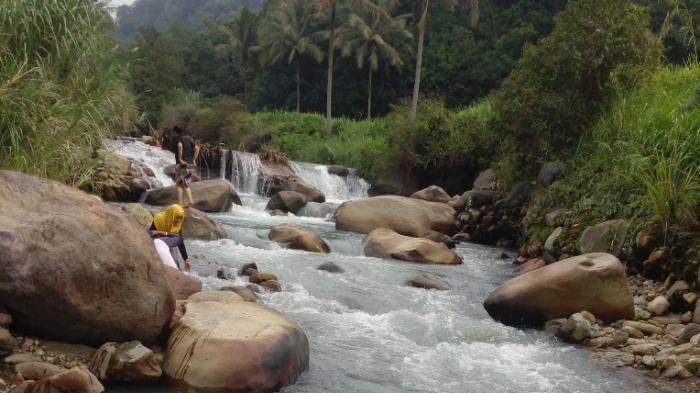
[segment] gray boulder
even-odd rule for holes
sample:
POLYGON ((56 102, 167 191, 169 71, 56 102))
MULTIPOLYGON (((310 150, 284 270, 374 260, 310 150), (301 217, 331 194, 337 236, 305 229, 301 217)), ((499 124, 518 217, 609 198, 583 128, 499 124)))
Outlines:
POLYGON ((418 274, 412 277, 407 280, 406 285, 418 288, 428 289, 443 290, 448 290, 452 288, 449 283, 431 274, 423 273, 422 274, 418 274))
POLYGON ((501 185, 497 177, 495 172, 491 168, 481 172, 475 180, 474 179, 473 188, 475 190, 497 190, 501 188, 501 185))
POLYGON ((538 176, 538 183, 544 187, 547 188, 557 180, 564 174, 566 168, 564 163, 560 161, 556 161, 554 162, 548 162, 543 165, 540 170, 538 176))
POLYGON ((451 200, 450 196, 446 193, 444 189, 435 185, 433 185, 418 191, 411 195, 411 198, 415 198, 433 202, 437 202, 446 203, 451 200))
POLYGON ((582 254, 600 252, 605 252, 616 256, 620 255, 623 246, 629 229, 628 223, 624 220, 617 219, 604 222, 588 228, 584 231, 578 243, 579 250, 582 254))
POLYGON ((285 212, 295 213, 305 206, 307 202, 306 198, 303 194, 293 191, 281 191, 271 197, 265 209, 270 211, 279 210, 285 212))
MULTIPOLYGON (((231 184, 225 180, 218 179, 216 180, 208 180, 192 183, 191 188, 194 200, 194 207, 199 210, 209 213, 222 212, 230 211, 233 204, 241 205, 241 200, 231 184)), ((157 206, 166 206, 178 202, 177 196, 176 185, 149 191, 146 195, 145 203, 157 206)), ((187 197, 183 195, 183 205, 187 197)))

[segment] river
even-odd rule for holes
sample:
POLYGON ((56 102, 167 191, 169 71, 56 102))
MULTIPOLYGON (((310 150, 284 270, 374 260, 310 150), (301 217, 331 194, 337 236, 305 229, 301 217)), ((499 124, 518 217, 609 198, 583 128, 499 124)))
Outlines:
POLYGON ((481 306, 488 293, 511 276, 512 263, 498 258, 504 250, 467 243, 457 245, 457 251, 464 259, 464 264, 456 266, 436 266, 363 257, 360 234, 335 230, 334 223, 323 218, 289 216, 273 217, 263 211, 267 199, 255 194, 242 194, 243 206, 235 206, 231 212, 211 215, 227 230, 228 239, 208 242, 188 240, 188 248, 193 258, 195 270, 209 290, 231 285, 231 281, 216 278, 216 271, 223 268, 235 271, 245 263, 255 262, 261 271, 276 274, 282 282, 283 292, 262 295, 261 302, 283 312, 303 328, 309 338, 311 358, 310 367, 295 384, 284 389, 284 393, 397 393, 408 392, 465 393, 550 392, 554 393, 655 392, 645 379, 627 369, 612 369, 590 361, 588 350, 564 344, 540 331, 511 328, 493 321, 481 306), (316 254, 285 249, 267 239, 269 229, 279 223, 290 223, 310 229, 327 241, 332 249, 331 254, 316 254), (450 291, 438 291, 412 288, 403 285, 407 278, 421 272, 436 274, 453 285, 450 291), (324 262, 333 262, 344 269, 346 273, 334 274, 315 269, 324 262))

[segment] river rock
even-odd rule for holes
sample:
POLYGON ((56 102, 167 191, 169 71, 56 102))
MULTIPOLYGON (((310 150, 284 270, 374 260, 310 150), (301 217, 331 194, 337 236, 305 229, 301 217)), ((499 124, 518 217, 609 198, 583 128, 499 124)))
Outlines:
POLYGON ((281 191, 272 196, 268 202, 265 210, 272 211, 279 210, 285 212, 290 212, 295 213, 307 204, 307 199, 303 194, 293 191, 281 191))
POLYGON ((485 310, 496 320, 509 325, 540 325, 549 320, 565 317, 586 309, 604 321, 612 321, 634 317, 633 299, 628 283, 624 267, 617 258, 609 254, 595 253, 578 256, 560 261, 547 266, 513 278, 505 283, 490 294, 484 303, 485 310))
POLYGON ((349 175, 349 169, 346 167, 339 165, 332 165, 328 166, 328 172, 331 174, 343 177, 345 177, 349 175))
POLYGON ((452 199, 450 197, 443 188, 433 185, 418 191, 411 195, 411 198, 415 198, 428 201, 446 203, 452 199))
POLYGON ((324 263, 318 266, 317 269, 318 270, 326 271, 330 273, 344 273, 345 271, 343 268, 332 262, 324 262, 324 263))
MULTIPOLYGON (((177 179, 178 171, 178 165, 174 164, 168 166, 163 169, 163 173, 171 178, 175 181, 177 179)), ((191 183, 199 182, 202 180, 198 174, 194 173, 193 172, 191 179, 191 183)))
POLYGON ((578 343, 590 337, 592 328, 591 322, 581 313, 576 313, 567 319, 567 321, 558 329, 557 336, 571 342, 578 343))
POLYGON ((327 243, 314 233, 308 230, 289 224, 281 224, 272 228, 269 234, 269 238, 273 241, 286 244, 288 248, 313 252, 324 253, 330 253, 330 248, 327 243))
POLYGON ((546 240, 544 246, 544 250, 548 253, 553 255, 556 251, 556 247, 557 243, 556 242, 563 232, 563 227, 557 227, 549 236, 546 240))
POLYGON ((0 313, 0 327, 5 328, 9 328, 12 323, 12 316, 6 313, 0 313))
POLYGON ((112 342, 106 343, 96 351, 90 360, 89 369, 99 380, 113 382, 131 382, 155 380, 159 379, 162 375, 161 362, 162 364, 162 357, 157 355, 150 349, 144 346, 139 341, 132 341, 120 344, 112 342))
POLYGON ((473 190, 496 190, 501 188, 501 184, 498 179, 495 172, 491 168, 486 170, 482 171, 474 181, 473 184, 473 190))
POLYGON ((691 323, 686 326, 681 333, 678 339, 678 344, 684 344, 689 342, 692 337, 700 333, 700 325, 695 323, 691 323))
POLYGON ((610 253, 616 256, 619 256, 627 234, 629 226, 625 220, 610 220, 588 228, 582 234, 578 244, 579 250, 582 254, 599 252, 610 253))
POLYGON ((184 300, 188 298, 193 294, 202 291, 202 282, 194 276, 186 274, 179 270, 169 266, 163 266, 163 270, 169 286, 176 300, 184 300))
POLYGON ((19 347, 19 343, 17 339, 12 336, 9 330, 4 328, 0 328, 0 350, 4 350, 7 351, 12 350, 19 347))
POLYGON ((533 258, 524 263, 520 265, 513 271, 514 275, 521 275, 529 272, 546 266, 546 262, 541 258, 533 258))
POLYGON ((268 273, 257 273, 252 275, 251 275, 249 279, 249 282, 255 284, 260 284, 266 281, 278 281, 278 279, 274 274, 268 273))
POLYGON ((49 363, 34 361, 17 364, 13 370, 17 373, 21 373, 24 378, 28 380, 38 380, 50 377, 66 371, 68 369, 49 363))
POLYGON ((212 301, 217 302, 224 304, 233 304, 243 302, 243 298, 234 291, 205 291, 194 294, 187 299, 188 304, 191 303, 197 303, 208 302, 212 301))
POLYGON ((547 188, 564 174, 565 168, 565 164, 559 160, 554 162, 548 162, 543 165, 540 170, 538 174, 538 183, 545 188, 547 188))
MULTIPOLYGON (((644 334, 648 335, 661 334, 663 333, 663 329, 657 326, 647 323, 636 321, 630 321, 628 320, 623 322, 623 327, 629 327, 644 334)), ((631 336, 635 336, 628 331, 627 331, 631 336)))
POLYGON ((185 209, 185 219, 182 226, 182 236, 187 239, 208 240, 218 240, 226 238, 226 231, 217 223, 210 218, 205 213, 193 208, 185 209))
POLYGON ((429 289, 442 290, 448 290, 452 288, 449 283, 431 274, 422 273, 415 275, 407 280, 406 285, 411 286, 417 288, 429 289))
POLYGON ((25 332, 63 341, 91 344, 136 339, 146 342, 155 342, 174 311, 174 298, 165 277, 162 264, 146 231, 119 209, 99 201, 85 193, 56 182, 13 172, 0 171, 0 255, 0 298, 15 320, 15 324, 25 332))
POLYGON ((406 261, 439 264, 462 264, 462 258, 452 251, 444 244, 432 241, 428 239, 415 238, 401 235, 390 229, 380 228, 374 230, 365 236, 362 242, 364 247, 364 252, 366 256, 388 259, 392 258, 406 261))
POLYGON ((141 204, 135 203, 131 203, 123 206, 122 210, 126 213, 144 228, 150 228, 153 222, 153 217, 151 213, 145 208, 141 204))
POLYGON ((242 265, 240 269, 239 270, 239 276, 248 276, 252 274, 247 274, 248 270, 248 269, 252 269, 256 272, 259 270, 256 264, 257 263, 247 263, 243 265, 242 265))
POLYGON ((417 199, 393 195, 384 195, 360 200, 347 201, 340 205, 336 213, 336 229, 352 231, 362 233, 368 233, 377 228, 389 228, 403 235, 417 237, 425 237, 436 231, 450 234, 455 231, 455 210, 445 204, 425 201, 417 199))
POLYGON ((261 287, 266 289, 271 292, 281 292, 282 290, 282 286, 280 282, 276 280, 266 280, 268 281, 264 281, 259 284, 261 287))
MULTIPOLYGON (((190 184, 193 196, 195 208, 204 212, 211 213, 230 211, 233 204, 242 205, 238 195, 231 184, 225 180, 219 179, 215 180, 206 180, 190 184)), ((145 203, 157 206, 167 206, 178 202, 176 190, 176 185, 166 187, 149 191, 146 195, 145 203)), ((187 197, 183 194, 183 204, 187 202, 187 197)))
POLYGON ((648 310, 655 315, 663 315, 670 308, 670 304, 666 297, 662 296, 658 296, 652 300, 647 306, 647 310, 648 310))
POLYGON ((47 393, 102 393, 105 389, 98 379, 87 370, 81 367, 75 367, 71 369, 37 381, 29 380, 20 383, 9 392, 14 393, 34 393, 38 392, 47 393))
POLYGON ((222 291, 230 291, 235 293, 240 296, 242 300, 249 302, 258 302, 258 296, 250 289, 246 287, 240 286, 230 286, 228 287, 224 287, 219 290, 222 291))
POLYGON ((164 373, 179 385, 193 391, 211 391, 236 393, 253 392, 275 392, 287 385, 294 383, 301 372, 309 366, 309 345, 307 337, 299 326, 277 311, 256 303, 242 302, 227 304, 210 301, 199 303, 189 303, 185 305, 185 315, 175 323, 167 345, 166 358, 163 368, 164 373))
POLYGON ((320 190, 304 181, 295 174, 288 164, 278 162, 262 161, 261 173, 265 182, 264 187, 268 194, 266 195, 273 195, 283 191, 294 191, 304 195, 307 201, 321 203, 325 202, 325 196, 320 190))

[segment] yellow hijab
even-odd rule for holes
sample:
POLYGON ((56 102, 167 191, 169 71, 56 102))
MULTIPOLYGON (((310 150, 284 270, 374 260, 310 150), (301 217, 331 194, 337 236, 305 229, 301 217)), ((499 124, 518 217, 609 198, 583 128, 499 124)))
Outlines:
POLYGON ((165 211, 158 213, 154 216, 154 223, 157 230, 162 231, 174 233, 179 233, 181 229, 185 214, 184 208, 177 204, 173 204, 168 207, 165 211), (176 224, 175 220, 178 217, 182 219, 177 222, 176 224))

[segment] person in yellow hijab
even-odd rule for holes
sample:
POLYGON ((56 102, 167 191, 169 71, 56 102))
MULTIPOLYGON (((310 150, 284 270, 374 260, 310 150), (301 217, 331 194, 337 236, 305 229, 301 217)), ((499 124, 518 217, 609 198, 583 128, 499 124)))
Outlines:
MULTIPOLYGON (((182 234, 182 227, 185 217, 185 212, 182 206, 176 204, 172 204, 164 211, 156 214, 152 225, 150 229, 150 233, 155 242, 163 242, 170 249, 177 247, 185 263, 185 271, 189 272, 191 269, 191 263, 190 263, 182 234)), ((179 266, 162 255, 161 258, 166 265, 175 264, 179 269, 179 266)), ((156 249, 162 249, 162 244, 156 243, 156 249)))

